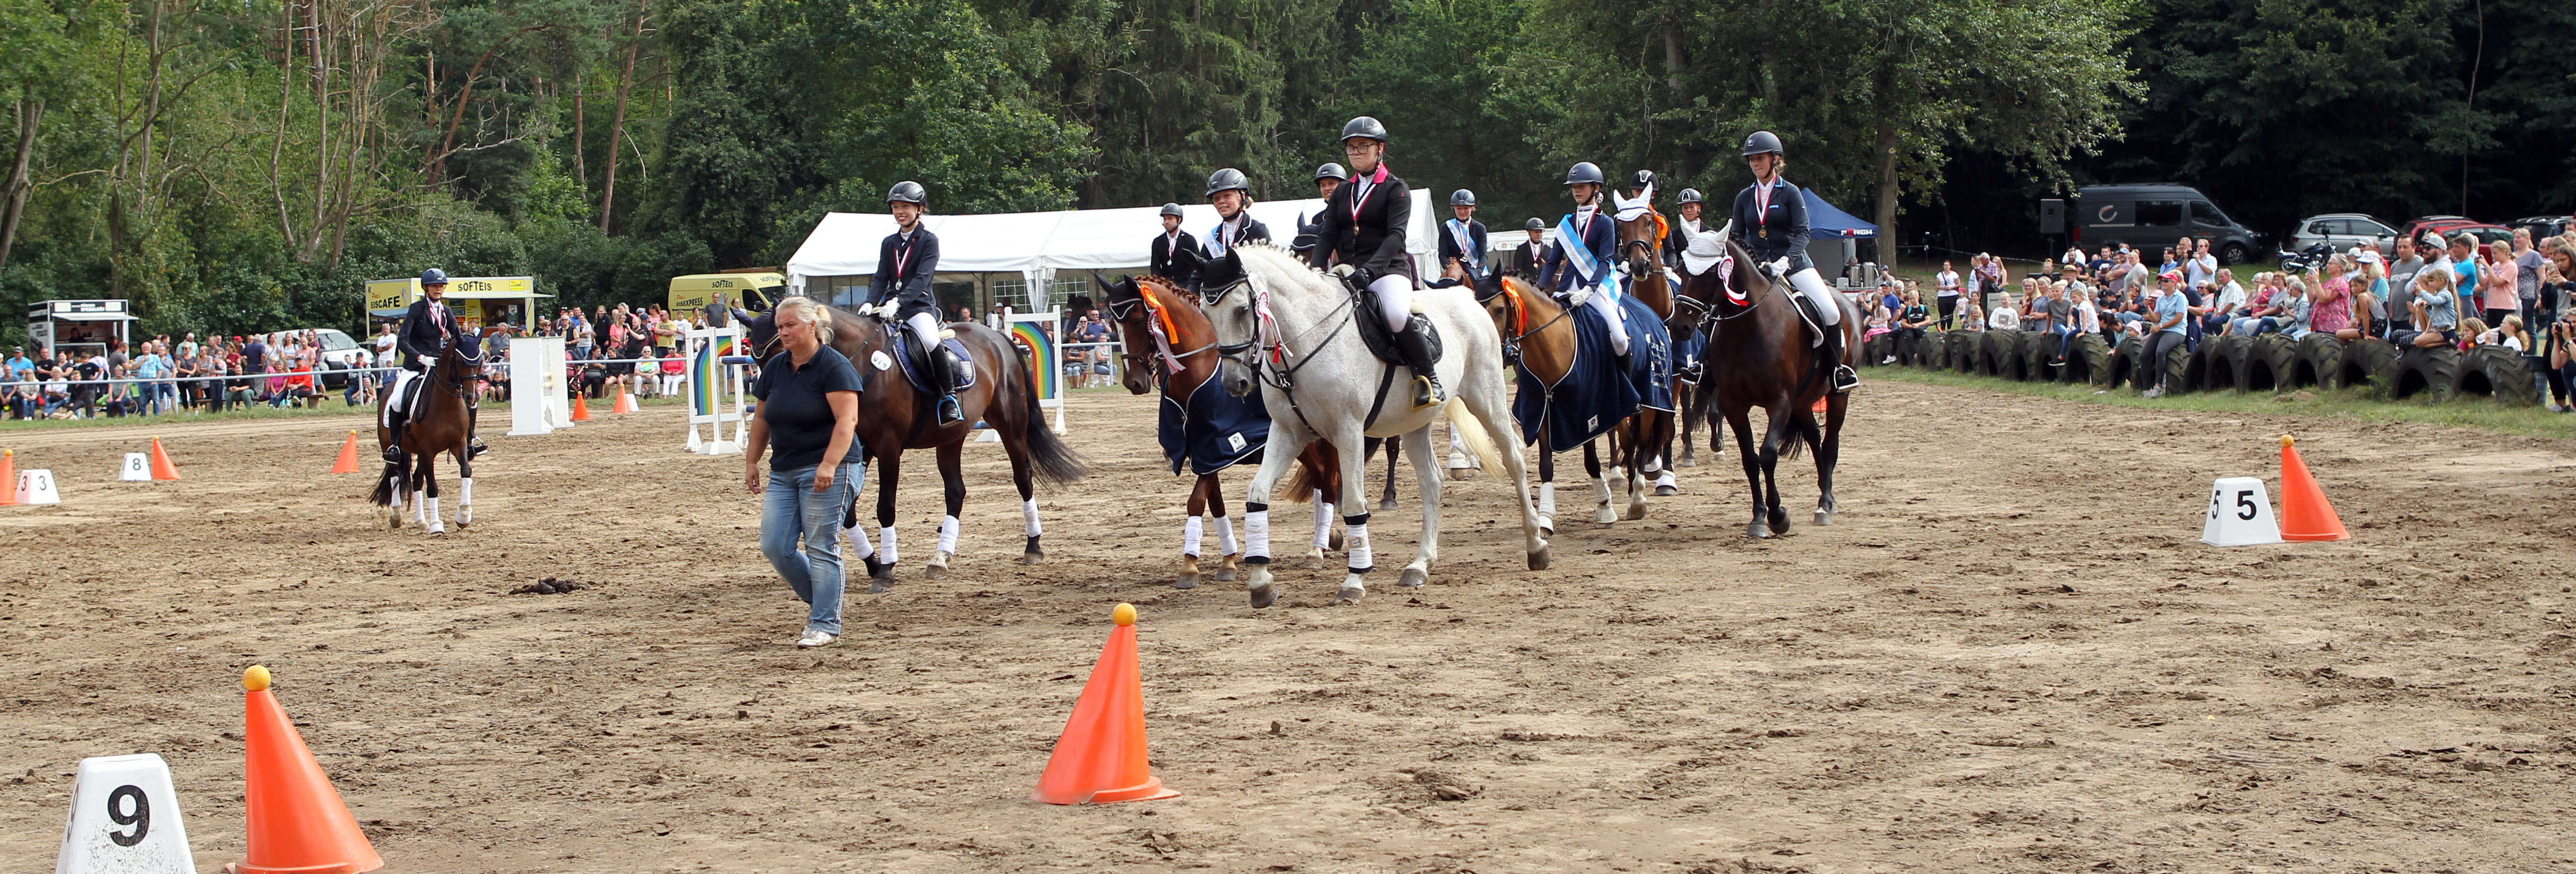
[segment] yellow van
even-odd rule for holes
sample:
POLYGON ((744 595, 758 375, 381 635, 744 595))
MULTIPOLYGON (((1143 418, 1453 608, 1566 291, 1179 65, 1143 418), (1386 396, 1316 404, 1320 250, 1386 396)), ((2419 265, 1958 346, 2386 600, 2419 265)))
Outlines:
POLYGON ((753 312, 764 312, 786 296, 786 276, 772 272, 683 275, 670 280, 667 308, 676 313, 701 312, 716 294, 722 293, 732 305, 753 312))

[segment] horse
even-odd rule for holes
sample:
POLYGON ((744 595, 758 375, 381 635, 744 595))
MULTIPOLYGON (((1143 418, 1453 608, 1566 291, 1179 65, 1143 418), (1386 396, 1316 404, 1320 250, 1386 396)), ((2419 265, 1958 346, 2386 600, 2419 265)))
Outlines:
MULTIPOLYGON (((889 323, 882 308, 862 307, 856 312, 824 304, 832 317, 833 335, 829 345, 853 363, 862 378, 856 432, 865 456, 877 461, 879 542, 871 592, 889 592, 898 555, 894 521, 902 455, 906 449, 934 449, 945 489, 945 512, 934 557, 923 568, 926 579, 944 579, 957 550, 959 518, 965 496, 960 454, 978 420, 998 434, 1009 459, 1024 518, 1024 551, 1019 563, 1030 566, 1042 561, 1041 525, 1034 495, 1035 479, 1058 485, 1087 476, 1087 464, 1045 424, 1027 362, 1020 349, 1004 333, 973 322, 952 322, 944 326, 966 350, 978 381, 958 394, 964 417, 956 425, 938 426, 931 404, 939 393, 918 391, 902 374, 896 356, 903 354, 888 329, 907 331, 900 323, 889 323)), ((777 336, 774 309, 747 321, 748 345, 767 361, 777 336)))
MULTIPOLYGON (((462 332, 449 337, 435 358, 437 363, 412 381, 420 384, 399 435, 402 452, 400 462, 387 462, 369 497, 375 505, 389 507, 389 528, 400 529, 404 501, 412 500, 414 520, 432 535, 444 535, 446 528, 437 503, 441 496, 434 466, 434 456, 445 451, 456 461, 461 481, 456 523, 460 531, 470 525, 473 464, 469 441, 474 412, 472 400, 483 364, 479 354, 464 354, 481 348, 479 337, 462 332)), ((393 399, 390 390, 377 406, 379 450, 395 444, 396 429, 385 426, 384 406, 393 399)))
MULTIPOLYGON (((1662 321, 1670 343, 1676 345, 1692 326, 1687 321, 1677 327, 1674 322, 1684 319, 1677 306, 1676 282, 1665 266, 1663 248, 1668 226, 1658 213, 1648 210, 1627 219, 1613 218, 1620 259, 1627 265, 1630 283, 1625 293, 1641 302, 1662 321)), ((1678 494, 1677 480, 1671 472, 1676 413, 1648 407, 1626 423, 1626 432, 1613 437, 1614 452, 1621 439, 1654 447, 1652 452, 1643 454, 1644 471, 1631 464, 1626 469, 1632 477, 1653 477, 1655 495, 1666 496, 1678 494)), ((1682 407, 1686 383, 1676 360, 1668 387, 1678 407, 1682 407)), ((1633 503, 1632 512, 1643 514, 1643 502, 1633 503)))
POLYGON ((1836 506, 1832 484, 1849 394, 1830 390, 1833 366, 1859 363, 1858 311, 1844 295, 1833 296, 1843 315, 1837 330, 1846 331, 1843 362, 1831 361, 1818 354, 1794 301, 1795 291, 1760 274, 1748 252, 1728 237, 1731 224, 1717 231, 1695 236, 1685 258, 1686 276, 1680 292, 1705 310, 1699 325, 1708 337, 1703 359, 1710 364, 1697 389, 1716 408, 1711 417, 1713 450, 1717 415, 1722 415, 1735 434, 1755 506, 1746 534, 1757 539, 1788 532, 1789 524, 1776 484, 1776 464, 1787 437, 1786 455, 1794 459, 1803 446, 1814 449, 1821 495, 1814 514, 1815 525, 1829 526, 1836 506), (1768 422, 1757 452, 1750 428, 1749 411, 1754 405, 1765 408, 1768 422), (1821 397, 1826 405, 1821 431, 1812 408, 1821 397))
MULTIPOLYGON (((1221 386, 1240 398, 1258 390, 1274 416, 1263 460, 1246 499, 1250 602, 1256 609, 1274 603, 1267 540, 1267 505, 1279 480, 1307 445, 1321 438, 1339 453, 1344 495, 1366 495, 1363 437, 1403 435, 1420 485, 1423 516, 1418 555, 1403 571, 1397 584, 1413 588, 1426 584, 1429 564, 1436 558, 1441 471, 1431 449, 1428 427, 1443 410, 1489 469, 1507 470, 1516 489, 1529 568, 1545 569, 1551 554, 1532 502, 1518 435, 1509 427, 1499 336, 1465 289, 1424 289, 1413 292, 1414 307, 1434 326, 1444 347, 1434 368, 1450 399, 1445 405, 1412 409, 1410 382, 1368 348, 1357 321, 1379 314, 1341 280, 1313 269, 1286 248, 1258 243, 1231 248, 1225 258, 1237 279, 1202 289, 1202 302, 1219 342, 1221 386)), ((1337 592, 1336 603, 1355 604, 1363 597, 1365 577, 1375 566, 1365 512, 1346 516, 1348 573, 1337 592)))
MULTIPOLYGON (((1175 473, 1184 461, 1195 463, 1195 446, 1187 445, 1186 421, 1199 410, 1201 388, 1222 392, 1212 381, 1218 367, 1213 330, 1195 296, 1163 277, 1124 278, 1114 285, 1094 277, 1126 350, 1121 355, 1121 382, 1132 394, 1143 395, 1161 388, 1164 417, 1183 427, 1183 460, 1175 462, 1175 473)), ((1199 548, 1201 517, 1213 509, 1224 552, 1213 578, 1233 582, 1240 569, 1241 553, 1234 540, 1232 520, 1228 517, 1217 469, 1198 474, 1186 501, 1188 512, 1181 569, 1173 585, 1183 590, 1197 587, 1201 574, 1199 548)), ((1316 504, 1315 537, 1305 556, 1315 567, 1322 567, 1328 549, 1342 548, 1331 523, 1342 485, 1335 456, 1320 442, 1308 446, 1297 458, 1302 470, 1314 484, 1311 495, 1316 504)), ((1253 448, 1249 454, 1230 456, 1225 465, 1244 460, 1259 461, 1261 448, 1253 448)), ((1291 498, 1304 499, 1309 494, 1298 490, 1291 498)))
MULTIPOLYGON (((1517 277, 1491 276, 1477 281, 1452 264, 1446 277, 1476 287, 1476 297, 1501 335, 1505 362, 1519 368, 1518 392, 1541 392, 1540 411, 1543 418, 1554 405, 1554 391, 1575 364, 1577 336, 1571 310, 1517 277)), ((1596 523, 1613 524, 1624 516, 1612 508, 1611 478, 1619 478, 1620 464, 1631 464, 1625 469, 1634 471, 1635 442, 1622 443, 1623 429, 1647 412, 1642 408, 1603 435, 1611 438, 1612 471, 1605 475, 1596 440, 1582 443, 1585 470, 1596 484, 1596 523)), ((1544 420, 1540 424, 1522 423, 1538 433, 1539 479, 1537 507, 1543 530, 1554 534, 1556 476, 1554 455, 1575 447, 1554 445, 1544 420)), ((1643 519, 1647 509, 1640 487, 1631 487, 1624 519, 1643 519)))

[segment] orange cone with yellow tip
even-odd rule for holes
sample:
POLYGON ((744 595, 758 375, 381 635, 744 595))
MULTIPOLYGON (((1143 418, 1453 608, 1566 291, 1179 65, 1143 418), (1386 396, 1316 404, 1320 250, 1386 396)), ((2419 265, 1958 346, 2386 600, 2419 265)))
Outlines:
POLYGON ((15 505, 17 484, 14 466, 14 450, 0 450, 0 506, 15 505))
POLYGON ((2294 445, 2294 437, 2285 434, 2280 438, 2282 449, 2280 533, 2283 539, 2293 541, 2328 541, 2349 539, 2349 533, 2309 472, 2294 445))
POLYGON ((352 815, 268 688, 272 676, 266 668, 255 665, 245 670, 242 683, 247 692, 245 744, 246 858, 225 868, 231 874, 356 874, 381 868, 385 864, 363 834, 352 815))
POLYGON ((588 412, 584 396, 576 391, 572 397, 572 412, 570 420, 576 422, 592 421, 592 417, 588 412))
POLYGON ((153 438, 150 462, 151 479, 156 480, 177 480, 181 478, 163 448, 161 441, 157 436, 153 438))
POLYGON ((1149 769, 1135 629, 1135 607, 1120 603, 1112 613, 1117 626, 1106 644, 1040 779, 1034 799, 1051 804, 1109 803, 1174 797, 1180 793, 1165 788, 1149 769))
POLYGON ((351 430, 333 466, 329 472, 333 474, 354 473, 360 472, 358 461, 357 431, 351 430))
POLYGON ((633 393, 620 391, 611 413, 621 414, 637 412, 639 408, 633 393))

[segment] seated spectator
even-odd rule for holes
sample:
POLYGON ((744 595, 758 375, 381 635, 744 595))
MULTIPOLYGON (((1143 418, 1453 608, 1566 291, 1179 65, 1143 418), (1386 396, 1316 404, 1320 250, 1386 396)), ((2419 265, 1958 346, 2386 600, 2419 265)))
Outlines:
POLYGON ((2391 342, 2401 346, 2433 348, 2458 344, 2457 293, 2458 274, 2450 269, 2433 269, 2429 266, 2417 274, 2410 303, 2413 328, 2399 335, 2392 335, 2391 342))
POLYGON ((2337 253, 2329 258, 2322 270, 2313 267, 2306 278, 2311 306, 2308 328, 2341 337, 2344 331, 2359 331, 2354 317, 2355 309, 2348 281, 2354 266, 2348 255, 2337 253))
POLYGON ((2188 300, 2181 292, 2182 277, 2180 273, 2169 271, 2160 277, 2158 287, 2153 294, 2155 321, 2151 323, 2140 360, 2141 366, 2149 367, 2153 375, 2153 385, 2140 395, 2144 398, 2156 398, 2164 395, 2165 368, 2161 365, 2170 350, 2187 342, 2187 330, 2184 324, 2188 316, 2188 300))
POLYGON ((2219 285, 2206 291, 2204 299, 2208 301, 2207 312, 2202 321, 2205 334, 2216 335, 2228 333, 2235 319, 2242 315, 2248 303, 2245 289, 2232 272, 2221 271, 2219 285))
POLYGON ((2048 283, 2042 299, 2032 307, 2038 314, 2036 323, 2039 331, 2055 340, 2055 351, 2051 359, 2054 364, 2064 364, 2068 347, 2077 329, 2074 304, 2067 299, 2067 289, 2063 283, 2048 283))
POLYGON ((1986 331, 1986 321, 1982 306, 1976 301, 1970 300, 1964 303, 1962 320, 1966 331, 1973 333, 1986 331))
POLYGON ((2011 302, 2010 294, 2005 294, 2004 305, 1996 307, 1988 319, 1987 325, 1992 330, 2019 329, 2021 321, 2011 302))

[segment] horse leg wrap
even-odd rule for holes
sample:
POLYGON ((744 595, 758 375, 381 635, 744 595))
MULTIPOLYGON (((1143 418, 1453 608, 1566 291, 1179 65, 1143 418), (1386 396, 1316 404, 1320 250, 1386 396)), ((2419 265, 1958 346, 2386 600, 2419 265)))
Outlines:
POLYGON ((1265 565, 1271 563, 1268 518, 1268 505, 1264 503, 1245 502, 1245 546, 1243 563, 1265 565))
POLYGON ((1185 521, 1183 536, 1183 555, 1195 557, 1201 554, 1204 521, 1202 517, 1192 516, 1185 521))
POLYGON ((853 527, 843 529, 851 543, 852 558, 862 562, 869 561, 875 557, 877 550, 874 541, 857 527, 853 527))
POLYGON ((1373 552, 1367 529, 1370 513, 1362 513, 1345 517, 1348 558, 1347 566, 1352 574, 1364 574, 1373 570, 1373 552))
POLYGON ((1538 504, 1538 512, 1541 516, 1552 518, 1555 514, 1555 499, 1556 485, 1554 481, 1545 481, 1541 483, 1538 504))
POLYGON ((1334 504, 1322 501, 1320 497, 1322 493, 1317 490, 1314 539, 1313 544, 1317 550, 1329 550, 1331 522, 1335 512, 1334 504))
POLYGON ((885 526, 880 529, 879 546, 878 550, 881 556, 880 564, 891 565, 896 563, 898 554, 896 532, 894 526, 885 526))
POLYGON ((1659 487, 1672 487, 1677 488, 1677 480, 1674 474, 1670 471, 1663 471, 1656 477, 1656 485, 1659 487))
POLYGON ((472 500, 473 479, 469 477, 460 478, 459 507, 470 507, 472 500))
POLYGON ((1030 538, 1036 538, 1042 535, 1042 528, 1039 518, 1038 506, 1034 499, 1023 500, 1021 507, 1024 519, 1025 535, 1030 538))
POLYGON ((950 515, 944 516, 939 529, 938 552, 943 554, 952 555, 956 552, 959 528, 959 521, 957 517, 950 515))
POLYGON ((1218 541, 1221 555, 1232 556, 1240 553, 1233 523, 1230 517, 1218 516, 1215 520, 1218 530, 1218 541))

